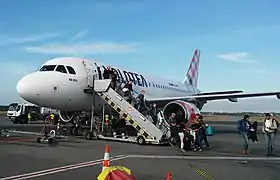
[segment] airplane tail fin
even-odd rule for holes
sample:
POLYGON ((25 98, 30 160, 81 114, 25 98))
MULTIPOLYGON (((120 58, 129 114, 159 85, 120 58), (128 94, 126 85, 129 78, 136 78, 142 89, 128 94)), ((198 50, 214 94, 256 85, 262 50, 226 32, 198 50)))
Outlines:
POLYGON ((184 80, 184 84, 186 84, 188 86, 193 86, 197 91, 198 77, 199 66, 200 54, 200 50, 196 49, 194 52, 194 55, 193 55, 191 63, 187 72, 186 76, 184 80))

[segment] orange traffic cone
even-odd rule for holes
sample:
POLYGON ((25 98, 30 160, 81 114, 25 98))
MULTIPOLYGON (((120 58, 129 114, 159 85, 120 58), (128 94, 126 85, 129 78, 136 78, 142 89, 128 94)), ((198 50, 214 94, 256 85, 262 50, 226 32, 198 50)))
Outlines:
POLYGON ((109 147, 106 143, 105 150, 105 151, 103 163, 102 172, 104 170, 110 166, 110 160, 109 151, 109 147))
POLYGON ((166 178, 166 180, 172 180, 172 176, 170 172, 168 172, 166 178))

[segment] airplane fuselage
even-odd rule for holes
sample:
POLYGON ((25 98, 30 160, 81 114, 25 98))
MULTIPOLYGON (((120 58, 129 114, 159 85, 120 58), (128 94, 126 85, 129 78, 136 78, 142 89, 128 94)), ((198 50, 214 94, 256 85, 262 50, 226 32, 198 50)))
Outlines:
MULTIPOLYGON (((57 109, 64 111, 78 111, 82 110, 87 111, 91 111, 92 101, 92 95, 83 92, 92 82, 93 74, 96 78, 99 76, 97 67, 100 67, 101 74, 107 66, 102 63, 80 58, 58 58, 47 61, 41 69, 22 78, 17 85, 17 90, 21 97, 28 101, 41 106, 57 109), (62 72, 58 70, 58 66, 62 66, 66 69, 66 65, 74 68, 75 74, 70 74, 69 70, 62 72)), ((142 89, 146 91, 145 98, 154 97, 152 98, 163 97, 175 97, 195 94, 195 90, 192 86, 188 86, 180 82, 147 76, 141 73, 138 73, 134 71, 121 69, 116 67, 110 67, 117 72, 118 82, 124 83, 130 80, 133 82, 133 87, 134 91, 139 93, 142 89)), ((96 110, 102 107, 104 101, 96 95, 95 103, 96 110)))

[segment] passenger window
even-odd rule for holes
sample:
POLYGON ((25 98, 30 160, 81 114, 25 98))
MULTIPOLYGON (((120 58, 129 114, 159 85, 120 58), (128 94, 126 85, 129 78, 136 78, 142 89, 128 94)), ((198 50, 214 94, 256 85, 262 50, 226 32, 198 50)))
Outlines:
POLYGON ((76 74, 75 70, 70 66, 66 66, 67 69, 70 74, 76 74))
POLYGON ((56 71, 63 73, 66 73, 67 75, 67 72, 64 66, 62 65, 58 65, 56 69, 56 71))
POLYGON ((38 71, 54 71, 54 70, 56 66, 57 65, 45 65, 38 71))

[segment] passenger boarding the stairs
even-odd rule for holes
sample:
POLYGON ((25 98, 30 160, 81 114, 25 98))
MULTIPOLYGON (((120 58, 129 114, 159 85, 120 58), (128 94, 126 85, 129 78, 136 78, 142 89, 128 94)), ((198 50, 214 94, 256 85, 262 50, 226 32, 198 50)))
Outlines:
POLYGON ((105 70, 104 68, 103 77, 105 79, 110 79, 110 74, 112 74, 112 71, 110 66, 108 66, 105 70))
POLYGON ((144 93, 145 95, 145 90, 141 90, 140 94, 138 95, 136 99, 137 99, 137 103, 135 108, 141 113, 144 115, 146 115, 146 112, 148 109, 145 103, 145 98, 144 93))
POLYGON ((102 75, 100 66, 99 66, 95 63, 94 63, 97 68, 98 75, 98 79, 101 80, 102 79, 102 75))
POLYGON ((151 116, 153 120, 153 124, 156 125, 157 123, 157 118, 158 110, 156 106, 156 103, 153 103, 149 110, 149 115, 151 116))
POLYGON ((132 102, 133 89, 132 85, 132 81, 127 81, 129 82, 126 82, 123 88, 124 95, 124 99, 131 104, 132 102))
POLYGON ((278 121, 276 119, 272 118, 272 114, 268 113, 265 114, 266 117, 264 121, 263 130, 266 140, 266 156, 275 156, 275 146, 274 141, 277 129, 278 129, 278 121))
POLYGON ((110 77, 111 79, 111 88, 115 90, 116 90, 117 86, 117 75, 115 71, 111 71, 110 77))

